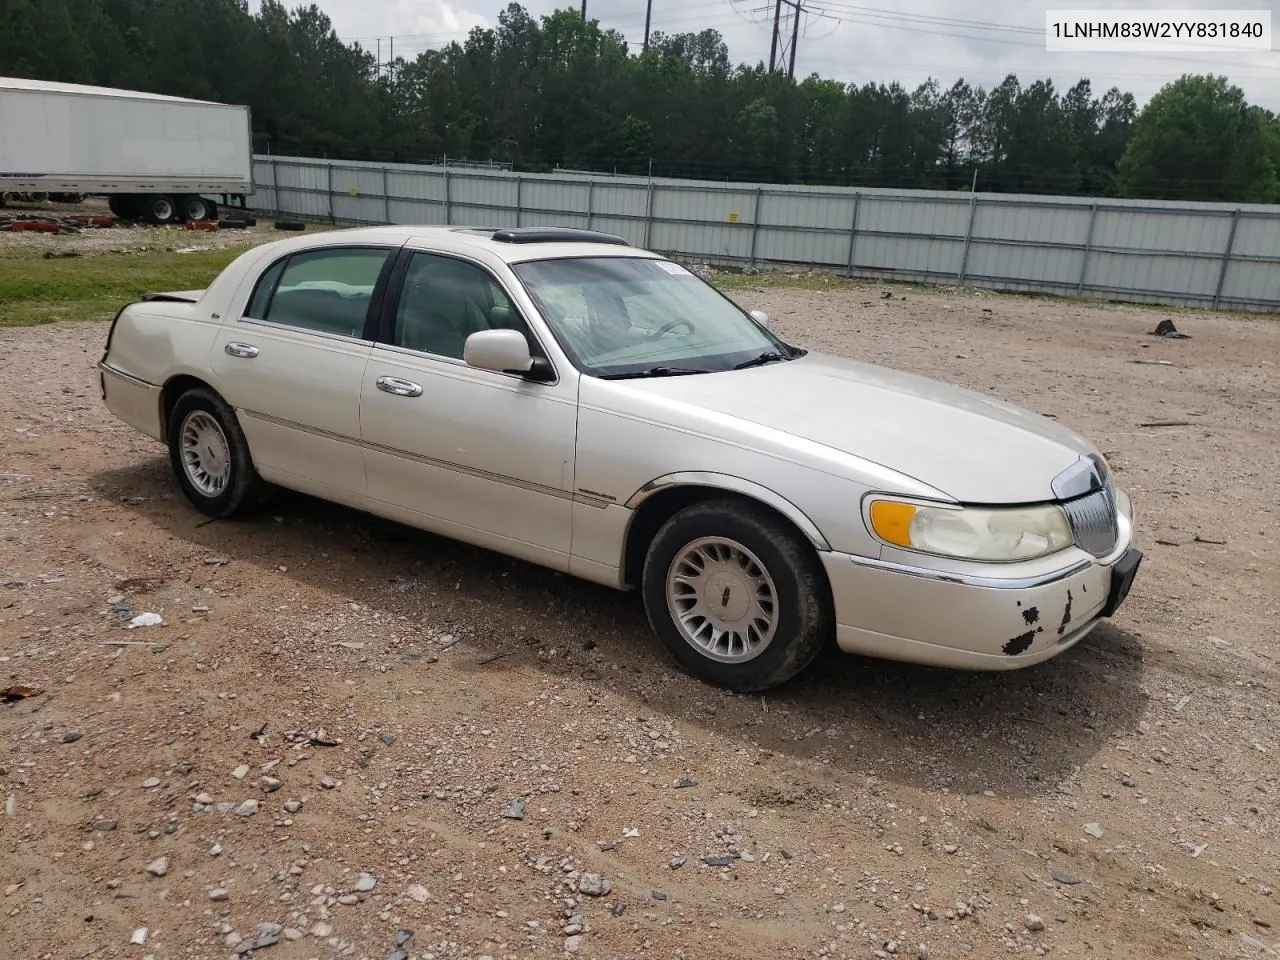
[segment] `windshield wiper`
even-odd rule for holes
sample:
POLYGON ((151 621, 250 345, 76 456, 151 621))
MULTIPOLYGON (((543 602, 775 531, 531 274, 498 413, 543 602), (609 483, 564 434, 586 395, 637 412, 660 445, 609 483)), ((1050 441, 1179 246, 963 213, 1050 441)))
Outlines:
POLYGON ((767 364, 773 362, 791 359, 791 357, 778 351, 766 351, 751 359, 747 360, 735 365, 733 369, 738 370, 767 364))
POLYGON ((601 375, 600 379, 623 379, 653 377, 661 377, 694 374, 701 374, 713 372, 705 369, 663 366, 655 366, 640 371, 625 373, 618 373, 601 375))

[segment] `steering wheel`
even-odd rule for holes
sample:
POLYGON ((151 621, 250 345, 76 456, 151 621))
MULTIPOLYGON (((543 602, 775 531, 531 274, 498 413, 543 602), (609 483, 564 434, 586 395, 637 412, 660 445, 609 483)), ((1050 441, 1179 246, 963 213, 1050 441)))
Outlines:
POLYGON ((649 341, 655 340, 667 334, 677 327, 683 326, 687 328, 690 333, 694 332, 694 328, 689 321, 683 319, 679 319, 666 323, 645 339, 649 341))

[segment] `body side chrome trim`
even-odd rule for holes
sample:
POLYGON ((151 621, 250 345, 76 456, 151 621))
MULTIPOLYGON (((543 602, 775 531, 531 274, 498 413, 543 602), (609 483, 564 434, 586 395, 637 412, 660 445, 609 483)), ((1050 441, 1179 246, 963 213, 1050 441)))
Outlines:
POLYGON ((549 496, 581 503, 588 506, 603 509, 613 504, 596 496, 574 492, 479 469, 367 441, 252 410, 236 407, 236 414, 287 429, 291 429, 354 446, 366 450, 413 461, 467 475, 513 486, 549 496))
POLYGON ((99 361, 98 366, 101 371, 131 384, 153 390, 161 390, 162 386, 124 372, 113 367, 104 361, 99 361))
POLYGON ((1050 573, 1027 577, 1011 578, 988 577, 927 569, 850 554, 849 559, 855 565, 922 578, 976 587, 996 589, 1028 589, 1040 587, 1067 579, 1093 566, 1093 561, 1082 560, 1068 567, 1050 573))

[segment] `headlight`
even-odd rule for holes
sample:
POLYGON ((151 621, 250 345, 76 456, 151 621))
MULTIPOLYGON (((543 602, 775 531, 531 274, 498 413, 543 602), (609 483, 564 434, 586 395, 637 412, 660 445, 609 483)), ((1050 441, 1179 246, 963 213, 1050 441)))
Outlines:
POLYGON ((1050 554, 1071 545, 1074 538, 1065 514, 1057 505, 1004 508, 984 508, 928 505, 878 498, 869 505, 869 524, 874 535, 888 543, 905 549, 969 560, 996 562, 1026 560, 1050 554))

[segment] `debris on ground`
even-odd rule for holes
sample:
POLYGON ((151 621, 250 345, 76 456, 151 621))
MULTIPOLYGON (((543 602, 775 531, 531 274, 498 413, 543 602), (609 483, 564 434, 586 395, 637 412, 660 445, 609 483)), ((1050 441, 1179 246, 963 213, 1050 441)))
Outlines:
POLYGON ((1173 322, 1171 318, 1164 318, 1156 326, 1154 330, 1150 331, 1150 335, 1162 337, 1170 339, 1191 339, 1190 335, 1179 332, 1173 322))

